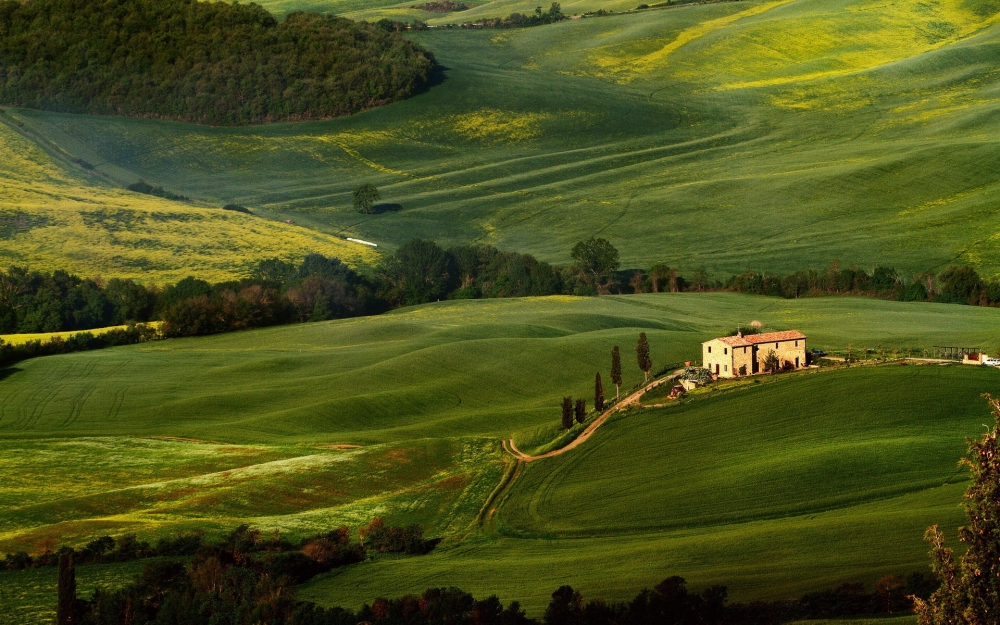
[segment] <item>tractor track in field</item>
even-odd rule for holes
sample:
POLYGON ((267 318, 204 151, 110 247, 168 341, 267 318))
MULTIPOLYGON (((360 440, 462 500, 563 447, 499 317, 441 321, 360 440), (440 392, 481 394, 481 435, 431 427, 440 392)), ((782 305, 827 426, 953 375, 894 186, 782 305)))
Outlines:
POLYGON ((632 393, 605 411, 571 442, 561 448, 537 455, 530 455, 518 450, 512 438, 502 441, 503 449, 517 460, 528 463, 541 459, 558 456, 571 450, 587 441, 593 434, 614 413, 640 404, 641 397, 647 392, 666 382, 672 381, 678 371, 671 375, 666 375, 650 382, 632 393))

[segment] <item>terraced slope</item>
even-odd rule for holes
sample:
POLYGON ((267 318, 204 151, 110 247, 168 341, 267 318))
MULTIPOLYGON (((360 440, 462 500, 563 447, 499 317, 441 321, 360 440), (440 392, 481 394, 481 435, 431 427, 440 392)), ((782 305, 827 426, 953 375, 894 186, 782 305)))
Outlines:
POLYGON ((169 282, 194 274, 205 279, 221 281, 244 275, 258 260, 274 256, 300 258, 311 251, 338 257, 353 265, 376 258, 372 249, 299 227, 201 205, 191 205, 125 191, 56 158, 8 126, 0 122, 0 265, 26 265, 39 270, 65 269, 78 274, 129 277, 155 282, 169 282))
MULTIPOLYGON (((1000 4, 995 0, 883 3, 872 0, 779 0, 718 3, 580 20, 515 31, 431 31, 412 34, 446 67, 444 83, 411 100, 344 120, 237 130, 208 129, 149 121, 88 118, 14 111, 27 125, 113 176, 139 176, 209 202, 238 201, 325 231, 350 233, 390 246, 419 235, 447 243, 477 241, 535 253, 552 262, 567 262, 572 243, 597 233, 620 247, 626 267, 662 262, 690 271, 701 266, 720 275, 753 267, 778 271, 823 266, 835 259, 870 266, 881 263, 914 273, 962 261, 991 275, 1000 271, 1000 258, 991 242, 997 235, 998 163, 995 127, 1000 110, 1000 78, 994 61, 1000 51, 1000 4), (364 180, 375 183, 400 210, 360 217, 351 209, 350 190, 364 180)), ((470 10, 468 16, 496 14, 487 6, 470 10)))

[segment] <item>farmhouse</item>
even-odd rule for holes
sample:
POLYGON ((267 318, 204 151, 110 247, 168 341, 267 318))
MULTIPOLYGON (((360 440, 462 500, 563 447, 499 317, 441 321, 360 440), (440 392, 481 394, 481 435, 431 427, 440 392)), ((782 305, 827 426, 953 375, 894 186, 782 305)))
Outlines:
POLYGON ((793 330, 743 336, 740 332, 736 336, 719 337, 703 343, 703 366, 719 377, 735 377, 760 373, 765 370, 765 361, 770 353, 774 352, 782 368, 796 368, 804 367, 806 362, 806 336, 799 332, 793 330))

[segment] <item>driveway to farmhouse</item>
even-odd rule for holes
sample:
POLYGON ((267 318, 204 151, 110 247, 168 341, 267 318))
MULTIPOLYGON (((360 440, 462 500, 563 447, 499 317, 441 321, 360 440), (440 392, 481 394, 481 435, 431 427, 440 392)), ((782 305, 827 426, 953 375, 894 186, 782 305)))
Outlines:
POLYGON ((673 381, 677 374, 681 373, 684 369, 680 369, 673 374, 665 376, 650 382, 640 389, 634 392, 604 412, 595 420, 576 438, 564 447, 540 455, 532 456, 520 451, 516 446, 512 438, 502 442, 504 450, 517 459, 524 462, 528 462, 560 455, 575 448, 586 441, 614 412, 639 404, 643 394, 663 383, 673 381))

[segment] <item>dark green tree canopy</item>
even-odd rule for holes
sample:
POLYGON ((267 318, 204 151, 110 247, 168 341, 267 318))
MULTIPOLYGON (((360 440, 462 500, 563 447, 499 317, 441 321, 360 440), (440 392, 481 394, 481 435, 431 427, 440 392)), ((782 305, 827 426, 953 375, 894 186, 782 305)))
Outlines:
POLYGON ((353 206, 359 213, 370 214, 375 202, 379 200, 381 196, 377 188, 373 185, 369 183, 365 183, 356 188, 353 193, 353 206))
POLYGON ((65 112, 162 118, 218 125, 231 125, 341 116, 411 96, 427 84, 434 64, 432 55, 398 34, 366 23, 312 13, 290 13, 282 23, 257 4, 179 0, 0 0, 0 103, 65 112))
POLYGON ((379 271, 388 288, 386 296, 389 301, 402 305, 411 305, 430 302, 445 297, 454 272, 451 257, 434 242, 419 239, 415 239, 400 246, 394 255, 386 260, 379 271))
POLYGON ((606 293, 614 273, 619 267, 619 252, 607 239, 592 237, 590 239, 576 243, 571 252, 571 257, 576 261, 579 271, 597 288, 599 292, 606 293))

